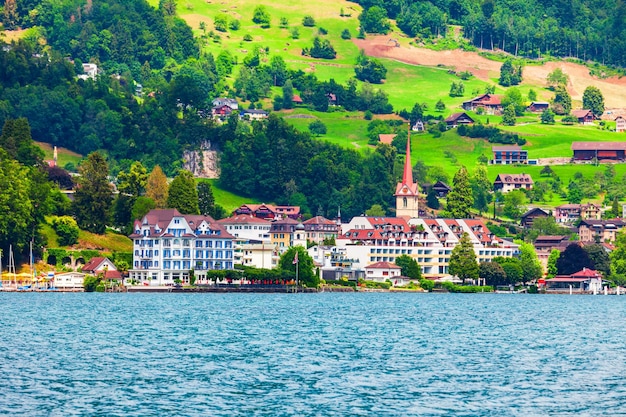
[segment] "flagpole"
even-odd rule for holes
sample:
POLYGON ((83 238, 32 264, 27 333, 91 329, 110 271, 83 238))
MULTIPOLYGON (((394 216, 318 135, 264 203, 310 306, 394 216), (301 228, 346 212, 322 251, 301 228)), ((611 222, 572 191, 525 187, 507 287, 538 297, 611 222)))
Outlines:
POLYGON ((296 294, 298 290, 298 275, 299 263, 300 262, 296 261, 296 294))

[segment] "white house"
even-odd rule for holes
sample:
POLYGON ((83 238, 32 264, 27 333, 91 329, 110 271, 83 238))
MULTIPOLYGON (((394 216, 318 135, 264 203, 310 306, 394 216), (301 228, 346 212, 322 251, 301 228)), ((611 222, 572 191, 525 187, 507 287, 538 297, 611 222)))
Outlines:
POLYGON ((84 278, 88 275, 80 272, 67 272, 65 273, 54 274, 54 281, 53 286, 60 290, 67 290, 82 291, 83 289, 84 278))
POLYGON ((397 284, 397 277, 400 277, 401 273, 401 268, 393 263, 382 261, 369 265, 365 267, 366 279, 372 281, 384 282, 388 280, 393 284, 397 284))
POLYGON ((272 269, 277 266, 279 258, 277 247, 270 242, 258 242, 254 243, 250 242, 237 241, 235 245, 234 258, 234 263, 239 265, 248 266, 265 269, 272 269))
POLYGON ((236 214, 230 217, 218 220, 217 222, 224 227, 226 231, 238 239, 246 241, 251 241, 270 242, 270 237, 271 221, 248 214, 236 214))
POLYGON ((83 74, 78 75, 78 78, 84 80, 91 79, 95 80, 98 74, 98 67, 96 64, 90 63, 84 63, 82 64, 83 70, 83 74))

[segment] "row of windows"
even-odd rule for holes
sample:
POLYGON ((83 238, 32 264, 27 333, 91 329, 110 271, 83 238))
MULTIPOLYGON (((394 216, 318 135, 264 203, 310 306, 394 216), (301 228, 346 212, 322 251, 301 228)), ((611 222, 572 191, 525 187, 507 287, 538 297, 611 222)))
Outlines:
POLYGON ((242 226, 228 226, 229 231, 230 230, 270 230, 270 226, 253 226, 246 225, 242 226))
POLYGON ((392 249, 382 248, 384 249, 378 248, 371 248, 369 253, 376 253, 381 254, 379 253, 388 254, 386 253, 393 254, 411 254, 414 252, 410 249, 392 249))

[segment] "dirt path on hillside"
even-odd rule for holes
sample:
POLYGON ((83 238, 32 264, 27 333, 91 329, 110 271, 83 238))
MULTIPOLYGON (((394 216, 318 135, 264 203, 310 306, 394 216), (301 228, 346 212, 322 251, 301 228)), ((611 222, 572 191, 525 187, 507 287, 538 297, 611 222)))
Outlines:
MULTIPOLYGON (((481 57, 478 53, 459 50, 447 51, 438 51, 406 45, 396 47, 388 35, 368 36, 366 40, 353 39, 353 42, 369 56, 393 59, 409 64, 435 67, 439 66, 452 67, 457 71, 470 71, 479 79, 489 82, 491 78, 498 78, 501 63, 481 57)), ((571 78, 568 88, 573 100, 581 101, 585 87, 593 85, 600 89, 604 96, 606 108, 614 110, 613 114, 619 114, 621 109, 626 109, 626 77, 613 77, 605 79, 600 79, 590 76, 588 68, 582 65, 566 62, 549 62, 540 66, 524 66, 524 84, 537 85, 544 85, 548 74, 558 67, 571 78)), ((553 95, 548 91, 539 91, 539 99, 549 99, 553 95)))

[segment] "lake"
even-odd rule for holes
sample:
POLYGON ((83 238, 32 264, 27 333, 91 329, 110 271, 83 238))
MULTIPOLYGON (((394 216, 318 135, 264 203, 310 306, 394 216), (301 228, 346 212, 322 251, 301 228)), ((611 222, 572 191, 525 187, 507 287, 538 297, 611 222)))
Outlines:
POLYGON ((151 416, 174 415, 237 416, 534 416, 626 415, 626 297, 565 295, 348 293, 294 294, 196 294, 0 293, 0 415, 101 416, 151 416))

